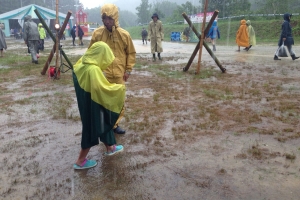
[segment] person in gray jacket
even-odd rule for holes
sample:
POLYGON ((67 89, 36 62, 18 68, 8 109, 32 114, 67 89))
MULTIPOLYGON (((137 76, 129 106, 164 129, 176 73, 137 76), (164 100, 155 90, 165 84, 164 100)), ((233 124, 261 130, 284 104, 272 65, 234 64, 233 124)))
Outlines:
POLYGON ((38 64, 37 56, 39 41, 39 35, 38 28, 36 23, 32 21, 32 19, 31 15, 27 15, 24 19, 24 37, 23 37, 25 42, 29 47, 32 59, 32 63, 38 64))

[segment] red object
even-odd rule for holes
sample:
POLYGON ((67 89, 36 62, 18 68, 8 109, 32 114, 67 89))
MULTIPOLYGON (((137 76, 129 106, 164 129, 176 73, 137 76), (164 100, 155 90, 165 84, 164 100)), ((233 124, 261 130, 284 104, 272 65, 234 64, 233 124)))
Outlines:
POLYGON ((40 57, 39 54, 36 54, 37 59, 40 57))
POLYGON ((84 11, 83 13, 83 9, 81 7, 76 13, 76 22, 77 26, 80 25, 84 33, 84 36, 88 36, 88 33, 89 29, 88 31, 87 19, 87 15, 84 11))
POLYGON ((48 72, 48 77, 52 78, 53 77, 59 77, 60 75, 60 70, 58 70, 57 74, 56 71, 56 67, 54 66, 50 66, 48 72))
POLYGON ((82 8, 80 8, 76 13, 76 23, 79 24, 83 25, 84 24, 87 22, 87 14, 83 12, 82 8))

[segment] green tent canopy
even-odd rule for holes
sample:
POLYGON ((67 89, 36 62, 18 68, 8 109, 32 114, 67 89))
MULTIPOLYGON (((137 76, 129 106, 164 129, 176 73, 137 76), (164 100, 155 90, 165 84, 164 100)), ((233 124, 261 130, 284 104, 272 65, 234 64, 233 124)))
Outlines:
MULTIPOLYGON (((26 6, 7 12, 6 13, 0 14, 0 24, 3 28, 3 30, 6 36, 10 36, 11 34, 11 29, 22 29, 23 27, 24 21, 24 17, 27 15, 31 15, 33 20, 37 23, 41 22, 40 21, 37 16, 34 10, 37 9, 47 25, 51 30, 54 29, 54 25, 56 20, 56 11, 43 7, 33 4, 26 6)), ((58 16, 60 24, 61 23, 63 23, 67 15, 59 12, 58 16)), ((73 17, 71 16, 69 20, 69 26, 67 27, 72 27, 73 22, 72 24, 73 17)))

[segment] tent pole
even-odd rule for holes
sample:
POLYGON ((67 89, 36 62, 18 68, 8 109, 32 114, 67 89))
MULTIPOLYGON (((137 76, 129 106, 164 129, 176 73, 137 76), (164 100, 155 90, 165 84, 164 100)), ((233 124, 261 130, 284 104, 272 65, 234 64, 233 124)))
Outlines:
MULTIPOLYGON (((59 44, 60 44, 59 40, 60 38, 58 37, 59 29, 56 29, 56 72, 58 71, 59 65, 59 44)), ((56 0, 56 24, 60 25, 59 24, 59 22, 58 13, 59 15, 58 10, 58 0, 56 0)))

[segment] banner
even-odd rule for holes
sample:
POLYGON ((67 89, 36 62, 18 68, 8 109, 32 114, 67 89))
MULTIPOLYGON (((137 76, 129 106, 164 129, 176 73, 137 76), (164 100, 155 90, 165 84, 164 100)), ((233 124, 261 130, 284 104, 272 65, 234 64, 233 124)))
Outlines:
MULTIPOLYGON (((189 15, 188 16, 192 23, 203 23, 204 13, 197 13, 199 14, 189 15)), ((212 17, 214 13, 215 12, 207 12, 206 15, 206 22, 209 22, 212 17)), ((184 24, 187 24, 186 20, 184 20, 184 24)), ((216 19, 217 21, 217 18, 216 19)))

